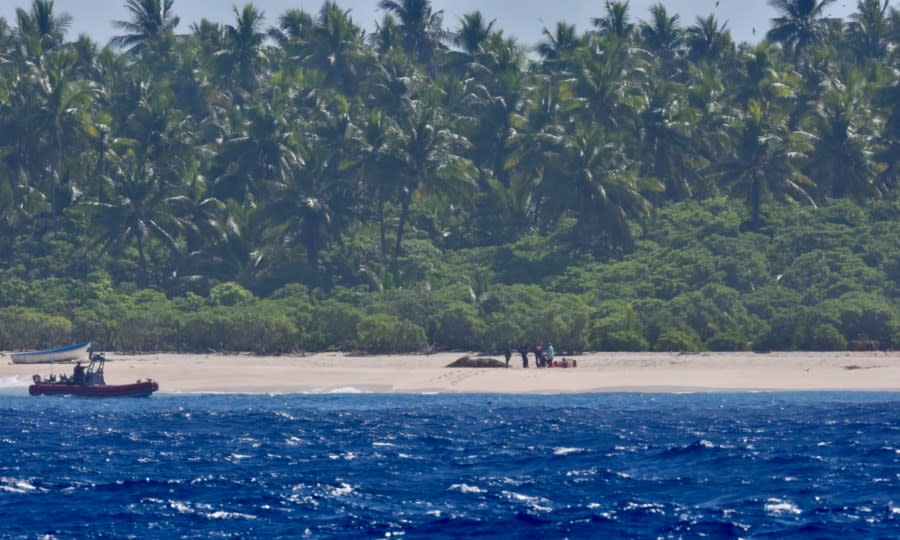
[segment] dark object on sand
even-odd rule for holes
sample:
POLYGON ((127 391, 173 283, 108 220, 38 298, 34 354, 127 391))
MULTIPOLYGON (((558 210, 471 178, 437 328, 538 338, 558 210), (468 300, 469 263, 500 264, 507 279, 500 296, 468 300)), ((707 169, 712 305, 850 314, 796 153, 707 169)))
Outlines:
POLYGON ((491 358, 474 358, 467 356, 465 356, 460 358, 445 367, 452 368, 468 367, 477 368, 506 368, 507 366, 503 361, 491 358))

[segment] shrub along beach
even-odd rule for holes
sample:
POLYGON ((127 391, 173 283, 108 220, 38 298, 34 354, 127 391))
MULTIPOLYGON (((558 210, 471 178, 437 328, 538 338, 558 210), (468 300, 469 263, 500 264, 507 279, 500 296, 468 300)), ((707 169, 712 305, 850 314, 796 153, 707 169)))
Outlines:
POLYGON ((649 13, 629 13, 627 2, 598 3, 596 25, 581 33, 565 22, 547 29, 545 41, 530 49, 475 13, 445 24, 426 0, 418 22, 398 2, 384 2, 385 18, 368 37, 338 4, 326 1, 319 12, 262 13, 248 3, 229 25, 197 20, 176 36, 176 4, 131 1, 130 20, 115 22, 122 34, 108 46, 65 33, 71 16, 43 0, 22 7, 18 19, 0 25, 0 350, 34 349, 91 340, 97 350, 282 354, 334 350, 374 354, 456 350, 503 351, 505 347, 551 342, 563 355, 585 351, 711 351, 891 349, 900 342, 900 175, 900 47, 897 8, 863 0, 851 21, 786 10, 759 44, 734 43, 723 20, 683 21, 660 4, 649 13))

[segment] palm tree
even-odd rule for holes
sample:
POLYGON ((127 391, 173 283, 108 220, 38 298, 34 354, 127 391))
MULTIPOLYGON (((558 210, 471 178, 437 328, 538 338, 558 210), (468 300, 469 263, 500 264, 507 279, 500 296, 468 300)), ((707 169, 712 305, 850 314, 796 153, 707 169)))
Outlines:
POLYGON ((167 205, 168 196, 164 181, 159 176, 157 170, 143 155, 130 151, 123 155, 116 155, 110 162, 112 174, 107 179, 111 200, 107 203, 84 203, 91 211, 91 225, 95 238, 95 245, 102 245, 102 250, 117 255, 125 248, 135 246, 138 253, 138 268, 139 286, 149 287, 151 271, 161 265, 160 261, 151 261, 147 255, 150 242, 159 241, 174 255, 180 251, 171 217, 171 212, 167 205))
POLYGON ((696 24, 688 27, 685 33, 685 42, 687 46, 689 58, 695 61, 706 60, 716 60, 726 54, 734 53, 734 45, 730 33, 726 28, 727 22, 720 24, 713 14, 705 18, 697 17, 696 24))
POLYGON ((576 95, 581 99, 581 109, 588 122, 602 125, 611 131, 617 129, 628 131, 628 126, 633 126, 633 103, 640 99, 639 91, 640 81, 646 76, 647 68, 646 56, 639 51, 631 49, 628 45, 614 36, 605 36, 594 40, 589 51, 585 50, 579 55, 574 78, 576 95))
POLYGON ((734 101, 745 108, 751 100, 777 103, 781 100, 796 100, 796 80, 792 80, 792 71, 782 63, 776 45, 763 41, 754 48, 744 53, 741 64, 741 70, 734 74, 735 80, 733 86, 734 101))
POLYGON ((730 141, 725 112, 729 103, 735 96, 728 96, 728 85, 725 74, 710 63, 690 65, 688 74, 686 102, 694 112, 690 131, 691 149, 696 159, 695 166, 697 173, 692 191, 695 198, 705 198, 716 192, 713 176, 704 173, 709 170, 710 163, 717 161, 728 151, 730 141))
POLYGON ((462 195, 475 186, 472 165, 458 154, 459 149, 469 143, 464 138, 445 127, 446 120, 436 106, 415 99, 406 102, 406 109, 397 119, 399 127, 399 138, 390 168, 392 173, 402 178, 399 201, 401 210, 394 248, 394 263, 399 258, 410 206, 414 198, 428 192, 438 195, 462 195))
MULTIPOLYGON (((236 6, 232 8, 236 19, 235 24, 224 26, 224 48, 216 53, 219 72, 228 79, 232 80, 236 87, 248 95, 253 93, 258 84, 259 71, 265 67, 267 59, 262 46, 265 35, 261 30, 264 15, 251 4, 246 4, 239 12, 236 6)), ((244 101, 242 96, 238 102, 244 101)))
POLYGON ((175 106, 175 97, 169 89, 162 85, 155 85, 142 82, 132 81, 127 91, 130 95, 124 102, 120 117, 115 120, 119 123, 119 136, 134 140, 149 161, 153 162, 162 182, 170 183, 180 183, 182 171, 190 168, 190 164, 195 158, 195 149, 193 144, 196 140, 197 126, 191 116, 175 106))
POLYGON ((309 42, 309 51, 306 58, 325 74, 326 83, 341 90, 348 95, 356 95, 359 85, 365 74, 366 52, 363 45, 364 33, 362 29, 355 25, 348 10, 342 10, 335 2, 328 0, 323 5, 315 22, 309 42))
POLYGON ((111 43, 116 46, 126 48, 130 53, 140 56, 146 56, 152 53, 164 56, 172 45, 174 37, 174 31, 180 20, 172 11, 174 0, 127 0, 125 7, 131 14, 131 21, 114 21, 113 26, 128 33, 113 37, 111 43))
POLYGON ((26 70, 18 75, 11 98, 16 111, 18 139, 16 143, 17 163, 29 179, 29 186, 41 192, 49 202, 54 215, 58 215, 65 207, 72 203, 76 188, 71 177, 71 166, 79 163, 73 157, 86 146, 90 129, 92 109, 99 90, 94 85, 86 81, 74 80, 73 72, 74 58, 70 53, 53 58, 42 67, 26 62, 26 70))
POLYGON ((374 109, 368 112, 361 127, 362 137, 365 143, 366 150, 361 165, 361 172, 366 192, 374 199, 376 216, 379 227, 379 243, 381 258, 386 259, 389 253, 386 236, 385 209, 386 202, 395 198, 399 191, 400 181, 391 171, 391 165, 398 165, 392 156, 398 140, 398 129, 395 122, 380 110, 374 109))
POLYGON ((224 219, 222 232, 208 245, 203 250, 191 254, 192 263, 198 273, 220 281, 234 281, 245 287, 250 287, 266 267, 268 240, 268 225, 264 211, 252 199, 242 203, 231 199, 225 203, 224 219))
MULTIPOLYGON (((592 126, 586 130, 563 138, 557 150, 560 165, 542 178, 539 190, 545 201, 545 211, 560 216, 571 210, 578 220, 578 231, 586 243, 602 246, 606 250, 632 250, 633 238, 630 230, 629 219, 649 216, 650 204, 641 194, 642 187, 638 182, 631 163, 626 156, 622 145, 611 142, 609 135, 601 126, 592 126)), ((644 190, 659 182, 645 181, 644 190)))
POLYGON ((402 32, 400 25, 391 13, 386 13, 380 22, 376 23, 375 31, 369 37, 369 41, 377 53, 381 55, 385 55, 391 51, 400 49, 402 46, 402 32))
POLYGON ((570 67, 570 63, 577 49, 583 45, 584 41, 577 33, 574 25, 570 25, 563 22, 558 22, 553 32, 545 28, 541 31, 545 39, 537 45, 536 51, 541 57, 544 64, 556 73, 563 73, 570 67))
POLYGON ((314 132, 307 132, 304 137, 305 141, 304 157, 285 180, 271 184, 269 215, 278 228, 282 241, 290 243, 297 239, 306 250, 308 263, 315 272, 319 269, 319 253, 348 226, 352 216, 351 207, 357 203, 356 191, 359 174, 367 149, 360 132, 346 114, 337 114, 322 110, 323 119, 314 132))
POLYGON ((292 120, 287 96, 276 93, 258 101, 241 116, 233 119, 233 125, 222 126, 222 142, 213 162, 211 173, 213 180, 211 191, 213 195, 223 200, 232 198, 241 201, 247 200, 255 193, 259 192, 265 182, 285 181, 300 161, 294 131, 299 128, 292 120))
POLYGON ((857 12, 850 15, 849 35, 858 58, 862 60, 877 60, 882 59, 886 56, 890 39, 890 21, 888 12, 889 0, 857 0, 857 12))
POLYGON ((727 185, 731 187, 732 192, 745 198, 751 211, 751 227, 756 231, 762 226, 761 209, 763 201, 768 197, 785 194, 806 200, 811 204, 815 204, 807 190, 815 185, 800 172, 795 161, 806 156, 809 146, 806 136, 800 133, 792 134, 787 131, 786 122, 782 117, 756 100, 751 100, 746 110, 738 111, 731 120, 730 129, 734 146, 730 154, 716 166, 716 170, 727 185))
POLYGON ((204 178, 198 174, 188 179, 180 189, 182 193, 170 197, 165 201, 171 212, 171 217, 175 226, 184 238, 184 252, 188 254, 200 253, 204 248, 222 238, 226 231, 226 204, 222 201, 207 194, 207 189, 204 178))
MULTIPOLYGON (((884 126, 878 137, 874 158, 885 167, 879 177, 879 189, 895 198, 897 195, 895 190, 900 186, 900 81, 896 81, 877 89, 874 95, 874 104, 884 111, 884 126)), ((898 12, 898 22, 900 22, 900 12, 898 12)), ((897 29, 900 31, 900 24, 897 29)))
POLYGON ((822 40, 829 24, 830 20, 824 17, 825 8, 836 0, 768 0, 769 4, 780 12, 780 16, 772 20, 773 27, 767 32, 767 39, 778 42, 793 48, 795 65, 801 60, 806 49, 810 46, 822 40))
POLYGON ((447 32, 442 28, 443 18, 443 11, 433 11, 430 0, 380 0, 378 4, 379 8, 397 17, 405 51, 414 59, 427 66, 431 75, 436 76, 435 54, 438 49, 442 48, 442 41, 447 38, 447 32))
POLYGON ((453 39, 453 43, 469 56, 474 56, 480 52, 492 32, 495 21, 486 22, 480 11, 476 11, 472 13, 463 15, 459 22, 459 28, 454 34, 453 39))
POLYGON ((63 44, 66 32, 71 24, 72 18, 67 12, 59 15, 54 14, 54 0, 33 0, 30 12, 20 8, 16 10, 19 38, 30 52, 31 58, 38 59, 45 52, 58 48, 63 44))
POLYGON ((695 124, 695 116, 683 94, 684 90, 678 83, 655 79, 649 82, 647 89, 647 104, 640 116, 644 162, 645 175, 657 179, 665 188, 666 200, 673 201, 694 196, 690 183, 693 172, 690 161, 693 147, 691 136, 691 129, 695 124))
POLYGON ((314 23, 313 18, 308 12, 297 9, 289 9, 280 16, 278 27, 271 28, 268 33, 269 37, 275 41, 280 48, 285 49, 289 57, 294 57, 298 54, 293 48, 307 43, 311 40, 314 23))
POLYGON ((593 18, 592 21, 595 27, 602 33, 612 34, 623 40, 630 38, 634 28, 634 24, 629 21, 629 10, 630 0, 623 1, 614 1, 606 0, 605 4, 606 14, 603 18, 593 18))
POLYGON ((473 93, 474 99, 468 103, 468 114, 475 116, 470 137, 473 147, 471 154, 476 166, 485 168, 507 188, 510 184, 510 156, 513 150, 509 140, 516 135, 517 131, 526 127, 525 109, 529 93, 528 81, 524 71, 527 62, 524 52, 513 39, 504 39, 499 34, 491 37, 482 49, 478 64, 482 68, 473 74, 479 83, 473 93))
POLYGON ((648 49, 659 57, 667 64, 675 59, 683 43, 683 31, 679 24, 680 15, 676 14, 669 16, 664 4, 658 3, 651 7, 652 22, 640 24, 640 34, 648 49))
POLYGON ((862 203, 870 196, 882 197, 875 183, 876 175, 876 166, 871 157, 872 138, 870 127, 873 123, 873 116, 866 104, 859 87, 851 77, 849 82, 826 94, 819 102, 811 121, 814 132, 817 136, 810 158, 809 174, 816 182, 820 190, 827 191, 833 198, 850 197, 862 203))

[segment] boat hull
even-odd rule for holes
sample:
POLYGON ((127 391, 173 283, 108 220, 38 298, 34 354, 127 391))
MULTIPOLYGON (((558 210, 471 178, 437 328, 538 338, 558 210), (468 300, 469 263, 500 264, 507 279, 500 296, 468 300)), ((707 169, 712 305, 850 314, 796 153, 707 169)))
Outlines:
POLYGON ((10 354, 13 363, 19 364, 55 363, 68 362, 75 360, 84 358, 88 353, 92 343, 88 342, 58 348, 39 351, 21 352, 15 352, 10 354))
POLYGON ((158 383, 154 381, 145 381, 132 384, 116 385, 84 385, 64 383, 51 383, 45 382, 32 384, 29 388, 29 394, 34 396, 41 395, 68 395, 84 397, 147 397, 159 389, 158 383))

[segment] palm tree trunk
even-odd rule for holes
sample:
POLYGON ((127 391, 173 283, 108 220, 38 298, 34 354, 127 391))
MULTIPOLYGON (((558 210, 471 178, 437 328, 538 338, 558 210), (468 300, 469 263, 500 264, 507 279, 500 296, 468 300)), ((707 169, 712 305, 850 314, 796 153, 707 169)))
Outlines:
POLYGON ((62 152, 61 127, 57 118, 55 125, 55 129, 53 137, 54 145, 54 156, 53 160, 54 174, 51 180, 52 184, 51 189, 51 205, 54 216, 61 214, 62 206, 60 199, 62 195, 63 182, 62 173, 62 152))
POLYGON ((379 189, 377 196, 377 211, 380 234, 380 243, 382 258, 386 258, 388 254, 388 250, 387 246, 384 215, 384 199, 379 189))
POLYGON ((103 194, 103 179, 106 173, 106 134, 102 132, 98 140, 98 161, 95 174, 96 176, 97 202, 101 203, 105 202, 105 198, 103 194))
POLYGON ((752 227, 754 231, 758 231, 761 224, 761 220, 760 216, 761 212, 761 181, 755 177, 751 186, 751 191, 750 195, 752 211, 752 227))
POLYGON ((401 213, 397 231, 393 259, 395 265, 397 261, 400 253, 405 223, 408 217, 408 213, 410 202, 411 202, 412 192, 407 190, 402 194, 401 207, 401 213))
POLYGON ((312 230, 310 234, 306 247, 308 261, 315 274, 318 270, 318 266, 320 246, 319 245, 320 228, 317 218, 314 224, 311 225, 312 230))
POLYGON ((146 259, 143 243, 143 239, 141 234, 138 234, 136 238, 141 266, 139 273, 141 282, 140 285, 143 289, 149 286, 149 282, 148 265, 146 259))

